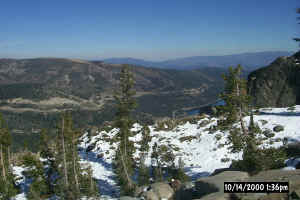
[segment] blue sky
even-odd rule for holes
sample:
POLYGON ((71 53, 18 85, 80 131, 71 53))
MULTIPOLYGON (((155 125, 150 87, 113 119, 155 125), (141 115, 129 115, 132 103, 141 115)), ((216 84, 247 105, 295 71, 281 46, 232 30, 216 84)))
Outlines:
POLYGON ((247 52, 270 51, 297 51, 298 45, 291 39, 300 34, 300 27, 297 23, 296 7, 300 7, 298 0, 283 1, 279 0, 138 0, 53 0, 49 1, 37 0, 2 0, 0 10, 0 57, 22 58, 33 57, 67 57, 89 59, 115 57, 132 57, 150 60, 161 60, 180 57, 208 55, 223 55, 247 52))

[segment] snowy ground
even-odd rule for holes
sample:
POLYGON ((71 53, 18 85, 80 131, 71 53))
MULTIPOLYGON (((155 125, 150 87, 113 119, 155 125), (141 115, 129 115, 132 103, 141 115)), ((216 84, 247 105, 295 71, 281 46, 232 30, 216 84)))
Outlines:
MULTIPOLYGON (((209 127, 216 125, 217 118, 207 117, 200 120, 195 124, 187 123, 178 126, 170 131, 156 131, 154 126, 150 126, 152 139, 150 143, 150 150, 146 159, 146 164, 150 166, 151 162, 150 157, 153 145, 156 141, 159 145, 165 144, 171 147, 178 160, 180 156, 185 164, 185 172, 195 180, 202 176, 207 176, 216 169, 229 167, 232 159, 237 159, 241 158, 241 154, 236 154, 230 153, 226 144, 228 132, 215 131, 213 134, 209 133, 209 127), (182 137, 195 136, 193 140, 179 141, 182 137), (200 126, 203 121, 210 122, 204 126, 200 126)), ((119 129, 113 129, 108 132, 103 131, 90 138, 87 137, 87 132, 82 138, 81 149, 80 154, 82 163, 88 163, 92 166, 94 178, 99 181, 99 188, 102 195, 113 197, 119 196, 119 189, 116 184, 114 174, 112 170, 111 165, 117 144, 111 142, 113 138, 119 129), (86 149, 93 146, 95 147, 86 154, 86 149)), ((263 146, 268 147, 272 146, 277 147, 281 146, 283 138, 288 138, 289 141, 300 141, 300 106, 296 106, 294 111, 290 111, 286 108, 268 108, 262 109, 260 114, 254 116, 254 120, 260 127, 263 131, 267 129, 273 130, 276 125, 280 125, 284 126, 284 130, 275 134, 275 136, 264 141, 263 146)), ((132 129, 137 134, 130 140, 138 142, 142 139, 141 126, 136 123, 132 129)), ((297 161, 293 160, 286 161, 288 165, 293 166, 297 161)), ((244 120, 248 125, 250 118, 245 116, 244 120)), ((134 155, 137 159, 139 156, 139 150, 134 155)), ((21 194, 19 200, 25 199, 21 194)), ((140 147, 137 143, 136 148, 140 147)))

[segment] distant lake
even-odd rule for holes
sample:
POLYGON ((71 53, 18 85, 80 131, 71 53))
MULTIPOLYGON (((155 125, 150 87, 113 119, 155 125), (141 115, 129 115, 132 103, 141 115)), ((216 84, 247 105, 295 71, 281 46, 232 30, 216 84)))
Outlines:
POLYGON ((211 111, 211 107, 216 106, 221 106, 225 105, 225 101, 223 100, 219 100, 215 103, 204 107, 194 109, 187 111, 187 113, 189 116, 192 115, 198 115, 202 113, 208 113, 206 112, 210 113, 211 111))

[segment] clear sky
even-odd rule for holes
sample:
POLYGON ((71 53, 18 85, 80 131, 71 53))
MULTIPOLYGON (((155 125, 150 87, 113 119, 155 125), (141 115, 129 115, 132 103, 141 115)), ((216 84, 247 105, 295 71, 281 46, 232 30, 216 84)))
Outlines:
POLYGON ((270 51, 296 51, 299 47, 292 39, 300 34, 300 27, 297 23, 296 7, 300 7, 300 0, 290 0, 286 1, 280 0, 2 0, 0 8, 0 57, 22 58, 27 57, 67 57, 89 59, 115 57, 128 57, 141 58, 149 60, 158 60, 199 55, 223 55, 247 52, 270 51))

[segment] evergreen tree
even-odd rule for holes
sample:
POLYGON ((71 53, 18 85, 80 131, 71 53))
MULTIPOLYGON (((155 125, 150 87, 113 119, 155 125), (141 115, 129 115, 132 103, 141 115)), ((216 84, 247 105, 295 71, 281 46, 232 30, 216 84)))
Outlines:
POLYGON ((172 169, 172 171, 171 178, 174 179, 182 181, 180 182, 185 182, 190 180, 189 176, 186 175, 184 171, 184 160, 183 162, 182 157, 179 157, 178 162, 178 163, 177 167, 172 169))
MULTIPOLYGON (((77 150, 78 140, 79 135, 77 130, 76 132, 74 129, 71 114, 69 113, 64 113, 61 118, 61 122, 58 127, 57 148, 56 153, 56 157, 55 161, 57 162, 56 166, 61 166, 57 169, 60 175, 57 186, 58 186, 57 191, 58 195, 63 199, 69 200, 74 199, 78 199, 82 196, 90 197, 90 192, 86 192, 85 187, 82 185, 85 180, 84 174, 91 173, 91 169, 82 169, 79 163, 79 158, 77 150)), ((94 180, 88 182, 93 185, 95 185, 94 180)), ((89 187, 95 187, 91 186, 89 187)))
POLYGON ((85 173, 81 176, 80 180, 81 190, 82 194, 88 197, 99 197, 99 190, 97 184, 97 183, 94 179, 92 175, 92 171, 91 166, 89 166, 85 168, 85 173))
MULTIPOLYGON (((300 42, 300 38, 295 38, 293 39, 297 42, 300 42)), ((300 8, 298 8, 296 12, 298 13, 296 14, 300 14, 300 8)), ((299 21, 300 17, 297 18, 299 21)), ((300 25, 300 22, 299 23, 300 25)))
POLYGON ((46 174, 44 170, 44 166, 42 162, 40 160, 38 155, 28 152, 26 152, 22 159, 23 161, 23 165, 25 165, 28 169, 26 173, 27 178, 29 178, 33 181, 31 182, 27 197, 30 200, 39 200, 44 199, 50 195, 51 195, 50 188, 47 182, 46 174))
POLYGON ((252 106, 250 106, 250 97, 247 93, 247 89, 246 80, 241 78, 241 72, 242 68, 239 64, 234 70, 231 66, 229 69, 229 74, 224 76, 223 77, 225 81, 225 91, 219 96, 224 100, 226 104, 224 108, 226 119, 227 124, 231 125, 235 122, 239 122, 240 128, 236 127, 232 127, 229 134, 228 138, 231 145, 231 152, 238 152, 243 151, 243 168, 252 171, 255 169, 255 164, 258 160, 257 153, 258 153, 257 146, 258 140, 257 142, 256 136, 259 131, 259 127, 255 127, 253 116, 253 111, 250 112, 250 122, 248 127, 245 126, 243 119, 244 112, 247 112, 249 108, 252 109, 252 106))
POLYGON ((151 142, 150 130, 148 126, 144 125, 146 126, 143 126, 142 131, 142 138, 140 151, 143 153, 147 153, 148 152, 150 147, 149 146, 149 142, 151 142))
POLYGON ((231 145, 229 148, 230 149, 232 153, 237 153, 242 151, 245 145, 245 142, 243 137, 242 136, 240 128, 237 128, 235 127, 231 129, 228 136, 228 140, 231 145))
POLYGON ((0 199, 8 199, 14 195, 16 194, 16 190, 14 186, 14 179, 11 166, 10 149, 12 138, 11 140, 11 135, 8 129, 7 125, 4 120, 1 113, 0 114, 0 168, 1 172, 0 183, 0 199))
POLYGON ((145 159, 148 153, 150 146, 149 148, 149 143, 151 140, 150 134, 150 130, 148 126, 143 126, 142 131, 142 138, 140 152, 141 150, 140 157, 139 170, 138 183, 141 187, 141 185, 145 185, 149 183, 150 175, 149 169, 148 168, 145 164, 145 159))
POLYGON ((65 131, 69 128, 66 128, 66 123, 67 117, 65 113, 64 112, 61 116, 61 121, 58 125, 58 129, 57 142, 56 150, 55 159, 57 163, 57 166, 61 166, 58 168, 58 172, 60 176, 57 180, 58 183, 56 184, 57 188, 57 192, 59 196, 63 199, 71 199, 72 197, 71 191, 69 191, 70 189, 69 177, 67 176, 69 175, 68 170, 69 166, 67 160, 68 149, 67 147, 68 135, 65 131))
POLYGON ((239 121, 241 124, 242 131, 245 132, 246 128, 242 119, 243 115, 243 112, 247 110, 250 102, 250 97, 247 93, 246 80, 242 78, 241 77, 241 73, 242 69, 241 65, 239 65, 235 68, 229 67, 229 72, 227 75, 223 75, 223 78, 225 82, 225 86, 224 91, 220 96, 225 102, 225 106, 223 106, 223 109, 225 116, 227 124, 230 125, 237 121, 239 121))
POLYGON ((136 106, 136 102, 133 97, 135 93, 134 86, 134 80, 133 75, 130 71, 128 65, 125 65, 122 69, 120 75, 119 83, 119 87, 114 96, 115 98, 117 108, 116 117, 116 121, 115 125, 119 128, 119 133, 118 131, 117 137, 119 141, 119 145, 115 157, 115 171, 118 177, 119 183, 121 187, 124 194, 131 194, 135 187, 135 185, 131 178, 133 174, 134 161, 132 155, 134 151, 134 145, 129 139, 132 133, 131 133, 130 129, 132 125, 132 120, 130 115, 132 111, 136 106))
POLYGON ((154 163, 153 163, 155 166, 152 165, 153 171, 153 175, 156 182, 158 182, 164 180, 164 176, 166 178, 170 178, 173 176, 173 172, 176 171, 175 166, 175 156, 172 151, 170 146, 162 145, 158 146, 157 143, 155 143, 152 148, 152 152, 151 157, 153 159, 154 163), (162 168, 167 169, 163 172, 162 168))
POLYGON ((151 157, 153 162, 152 164, 152 168, 153 176, 155 181, 158 182, 163 180, 163 175, 160 161, 159 156, 159 149, 157 144, 156 141, 152 147, 152 152, 151 157))
POLYGON ((43 158, 43 165, 48 167, 45 170, 45 181, 48 188, 49 193, 53 194, 54 192, 54 182, 52 181, 53 177, 55 177, 57 173, 57 167, 56 165, 54 151, 52 147, 51 149, 51 143, 49 143, 49 139, 47 130, 46 129, 42 129, 40 136, 40 141, 39 148, 40 152, 39 153, 41 158, 43 158))

